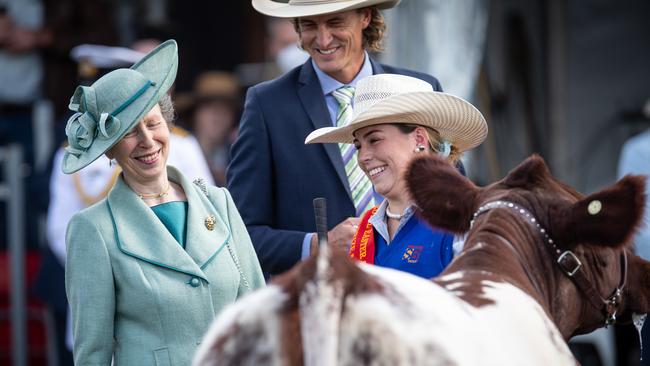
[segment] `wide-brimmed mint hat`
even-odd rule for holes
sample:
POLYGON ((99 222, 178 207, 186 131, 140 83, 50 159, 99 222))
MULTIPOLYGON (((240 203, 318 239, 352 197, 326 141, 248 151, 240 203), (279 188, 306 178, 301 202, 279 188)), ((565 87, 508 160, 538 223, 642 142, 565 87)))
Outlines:
POLYGON ((68 121, 65 129, 68 140, 68 144, 63 160, 62 169, 64 173, 71 174, 85 167, 97 159, 124 137, 154 106, 174 82, 178 64, 177 43, 173 40, 168 40, 157 47, 128 69, 117 69, 105 75, 89 86, 78 86, 70 101, 69 108, 76 112, 68 121))

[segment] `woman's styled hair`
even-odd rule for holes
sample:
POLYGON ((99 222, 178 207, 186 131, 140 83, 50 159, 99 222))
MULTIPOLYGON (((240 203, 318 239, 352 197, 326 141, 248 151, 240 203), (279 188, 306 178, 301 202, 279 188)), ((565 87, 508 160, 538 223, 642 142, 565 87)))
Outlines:
MULTIPOLYGON (((426 130, 429 143, 429 150, 435 153, 440 153, 444 142, 437 131, 429 127, 412 124, 393 123, 403 134, 408 134, 414 131, 417 127, 421 127, 426 130)), ((455 163, 461 158, 462 154, 454 145, 450 145, 450 153, 447 158, 450 162, 455 163)))
POLYGON ((161 110, 161 114, 169 126, 172 127, 174 123, 176 117, 174 105, 172 101, 171 97, 169 93, 164 93, 160 98, 157 104, 158 104, 161 110))
MULTIPOLYGON (((370 52, 379 52, 384 50, 381 43, 386 32, 386 25, 384 17, 380 11, 374 6, 372 7, 356 9, 359 14, 365 9, 370 9, 370 23, 363 31, 362 36, 364 49, 370 52)), ((299 18, 293 18, 293 23, 295 31, 300 35, 301 33, 299 18)), ((300 38, 298 44, 302 49, 302 41, 300 38)))

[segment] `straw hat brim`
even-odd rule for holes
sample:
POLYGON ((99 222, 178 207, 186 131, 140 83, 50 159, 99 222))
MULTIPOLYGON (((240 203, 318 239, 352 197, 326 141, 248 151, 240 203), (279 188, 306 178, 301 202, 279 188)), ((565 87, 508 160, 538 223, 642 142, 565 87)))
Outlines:
POLYGON ((448 141, 460 151, 468 150, 477 146, 485 140, 488 131, 487 124, 483 116, 472 104, 458 97, 446 93, 425 91, 400 94, 383 100, 357 115, 353 119, 346 127, 329 127, 317 129, 308 135, 305 141, 306 144, 317 143, 354 143, 354 132, 367 126, 392 123, 413 124, 431 128, 438 132, 441 138, 448 141))
POLYGON ((155 83, 153 87, 139 97, 117 116, 121 122, 120 129, 111 139, 95 139, 88 149, 78 156, 65 152, 62 169, 64 173, 69 174, 73 173, 92 163, 121 140, 155 105, 160 99, 162 95, 168 91, 175 79, 178 63, 177 43, 173 40, 168 40, 160 45, 131 67, 153 83, 155 83))
POLYGON ((380 9, 387 9, 395 6, 402 0, 359 0, 333 1, 325 3, 311 4, 291 4, 288 2, 282 2, 271 0, 252 0, 253 7, 259 12, 268 16, 284 18, 291 18, 311 16, 333 13, 356 9, 373 6, 377 6, 380 9))

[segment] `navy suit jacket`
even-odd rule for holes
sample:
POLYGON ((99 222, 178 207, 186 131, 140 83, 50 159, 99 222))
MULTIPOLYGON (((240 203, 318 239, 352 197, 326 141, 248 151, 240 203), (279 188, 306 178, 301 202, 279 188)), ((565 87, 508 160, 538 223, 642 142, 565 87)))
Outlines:
MULTIPOLYGON (((238 137, 231 150, 232 159, 227 172, 228 187, 246 225, 264 272, 273 275, 286 271, 300 260, 303 239, 306 233, 316 231, 312 201, 315 197, 327 198, 327 221, 330 229, 349 217, 355 216, 355 210, 341 156, 337 144, 304 144, 305 137, 316 128, 331 127, 332 123, 318 78, 309 59, 307 62, 277 79, 256 85, 248 90, 238 137)), ((392 67, 371 61, 373 74, 386 73, 402 74, 419 78, 432 84, 434 90, 442 91, 437 78, 421 73, 392 67)))

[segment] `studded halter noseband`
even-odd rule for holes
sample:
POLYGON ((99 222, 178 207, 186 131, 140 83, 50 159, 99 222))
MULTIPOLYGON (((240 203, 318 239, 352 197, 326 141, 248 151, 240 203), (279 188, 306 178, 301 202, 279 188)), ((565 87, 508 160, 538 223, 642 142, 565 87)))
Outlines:
POLYGON ((508 209, 516 213, 526 221, 533 225, 541 234, 544 242, 560 268, 564 274, 568 276, 574 283, 584 294, 592 305, 596 308, 603 311, 606 316, 605 325, 609 325, 615 323, 618 310, 621 303, 622 293, 626 283, 627 271, 627 257, 624 249, 620 255, 621 267, 621 275, 619 284, 610 296, 606 299, 601 296, 593 285, 587 278, 582 270, 582 263, 572 251, 568 250, 562 251, 549 236, 546 230, 540 225, 538 220, 526 209, 508 201, 498 200, 484 204, 473 215, 470 225, 472 227, 477 217, 490 210, 500 208, 508 209))

